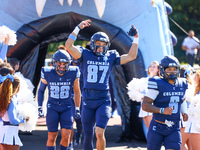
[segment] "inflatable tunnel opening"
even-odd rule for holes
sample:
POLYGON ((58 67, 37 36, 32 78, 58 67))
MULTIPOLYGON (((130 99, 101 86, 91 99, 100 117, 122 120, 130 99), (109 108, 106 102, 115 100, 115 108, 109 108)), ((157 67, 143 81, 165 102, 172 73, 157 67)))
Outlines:
MULTIPOLYGON (((38 84, 40 79, 40 72, 46 58, 47 50, 49 44, 58 42, 65 41, 76 26, 78 24, 83 20, 90 19, 92 22, 90 27, 80 31, 77 40, 80 41, 89 41, 91 36, 95 33, 99 31, 105 32, 109 36, 111 43, 110 49, 116 49, 119 53, 121 55, 128 52, 130 47, 132 43, 131 39, 122 29, 104 21, 81 15, 76 13, 70 12, 71 13, 66 13, 52 16, 45 18, 40 19, 29 23, 22 26, 17 31, 17 39, 18 41, 16 45, 12 47, 9 47, 7 57, 14 57, 20 60, 21 62, 20 70, 25 77, 30 79, 33 83, 36 88, 38 84)), ((139 139, 144 139, 141 120, 138 116, 139 109, 138 108, 140 104, 139 103, 131 102, 127 94, 127 88, 126 90, 127 83, 131 81, 133 77, 141 78, 142 77, 146 77, 145 67, 142 55, 139 49, 137 58, 133 61, 121 66, 115 66, 112 71, 111 78, 113 86, 114 96, 116 100, 118 109, 120 113, 122 120, 122 127, 123 133, 127 136, 133 137, 139 139), (130 131, 132 132, 130 135, 130 131)))

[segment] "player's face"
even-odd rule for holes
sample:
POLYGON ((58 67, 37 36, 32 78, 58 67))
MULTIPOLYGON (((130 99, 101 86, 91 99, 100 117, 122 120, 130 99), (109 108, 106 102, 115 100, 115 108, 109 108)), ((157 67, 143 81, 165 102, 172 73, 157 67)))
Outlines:
POLYGON ((63 62, 55 62, 57 63, 57 67, 56 70, 65 71, 66 69, 66 67, 67 63, 63 62))
POLYGON ((98 53, 103 53, 107 45, 107 43, 105 42, 100 41, 96 41, 95 46, 96 44, 97 50, 98 53))
POLYGON ((149 65, 149 70, 150 76, 154 76, 157 75, 158 71, 159 71, 158 67, 155 63, 151 63, 150 67, 149 65))
POLYGON ((175 67, 169 67, 165 69, 166 75, 175 74, 177 73, 177 68, 175 67))

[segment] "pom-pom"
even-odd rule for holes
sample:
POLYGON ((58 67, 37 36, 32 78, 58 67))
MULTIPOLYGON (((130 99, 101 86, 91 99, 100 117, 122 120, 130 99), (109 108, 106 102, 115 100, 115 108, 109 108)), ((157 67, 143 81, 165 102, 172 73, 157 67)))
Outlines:
POLYGON ((21 73, 22 72, 16 72, 15 75, 16 76, 20 79, 20 90, 22 91, 24 89, 30 89, 28 90, 33 91, 34 87, 34 86, 30 80, 24 77, 21 73))
POLYGON ((147 84, 148 78, 140 78, 142 79, 133 78, 127 85, 128 93, 126 94, 128 94, 130 99, 134 101, 141 102, 144 97, 144 95, 146 92, 147 88, 147 84))
POLYGON ((33 92, 34 87, 30 80, 25 78, 24 77, 20 72, 15 73, 15 75, 19 78, 20 82, 20 88, 18 93, 17 94, 18 106, 17 104, 18 116, 19 118, 24 119, 29 118, 29 120, 28 121, 23 123, 19 125, 19 129, 23 131, 30 131, 34 130, 37 122, 38 114, 37 104, 36 104, 33 93, 32 90, 33 92))
POLYGON ((6 44, 9 45, 15 45, 17 41, 17 39, 16 32, 12 30, 5 26, 1 26, 0 29, 0 41, 1 43, 5 41, 5 38, 9 39, 8 40, 6 44))
POLYGON ((189 84, 187 85, 189 86, 188 89, 186 91, 184 96, 183 99, 190 103, 192 98, 194 97, 194 95, 195 87, 189 84))
POLYGON ((190 105, 188 109, 188 113, 189 117, 191 116, 193 118, 194 122, 193 124, 195 125, 198 132, 200 132, 200 118, 199 120, 200 112, 200 108, 199 110, 200 106, 200 95, 197 95, 193 96, 193 97, 190 102, 190 105))
POLYGON ((19 125, 19 129, 22 131, 31 131, 35 129, 36 124, 38 116, 37 113, 38 115, 37 111, 37 107, 32 104, 28 103, 25 103, 17 105, 17 108, 16 106, 18 113, 18 118, 23 119, 29 118, 30 119, 26 122, 22 123, 19 125))

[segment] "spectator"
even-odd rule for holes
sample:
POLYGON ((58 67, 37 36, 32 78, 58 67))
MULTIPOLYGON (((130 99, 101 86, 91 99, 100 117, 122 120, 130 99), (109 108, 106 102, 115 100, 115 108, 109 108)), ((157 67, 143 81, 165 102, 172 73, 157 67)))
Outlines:
POLYGON ((193 30, 190 30, 189 32, 189 36, 185 38, 182 44, 182 50, 186 51, 186 55, 187 63, 191 65, 193 68, 193 66, 195 59, 195 55, 197 54, 197 50, 199 41, 195 36, 195 34, 193 30))
POLYGON ((15 71, 16 72, 19 70, 20 64, 19 60, 16 58, 7 58, 7 62, 10 63, 10 64, 15 71))

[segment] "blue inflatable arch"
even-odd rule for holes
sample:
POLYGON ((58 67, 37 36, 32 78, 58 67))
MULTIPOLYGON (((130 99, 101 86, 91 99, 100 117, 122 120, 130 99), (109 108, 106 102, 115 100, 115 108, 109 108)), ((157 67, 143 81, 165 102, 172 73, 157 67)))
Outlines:
MULTIPOLYGON (((14 46, 9 48, 7 56, 10 57, 14 57, 18 58, 21 62, 21 67, 20 69, 24 76, 32 80, 32 81, 36 88, 40 79, 40 72, 41 68, 44 64, 45 59, 47 51, 48 45, 50 43, 65 41, 70 33, 71 33, 77 24, 86 19, 91 19, 92 21, 91 27, 81 30, 76 40, 84 40, 89 41, 91 36, 96 32, 101 31, 107 33, 110 39, 111 43, 110 49, 116 49, 119 53, 121 55, 128 52, 132 42, 131 38, 121 29, 109 23, 75 13, 70 12, 68 13, 60 14, 41 19, 25 24, 18 29, 17 32, 18 43, 14 46)), ((112 70, 114 70, 111 76, 112 78, 114 88, 114 93, 115 97, 118 102, 118 106, 121 111, 122 120, 124 128, 129 131, 130 122, 127 120, 130 120, 130 101, 126 93, 127 93, 126 87, 127 83, 131 81, 134 76, 138 78, 147 76, 146 75, 143 58, 139 49, 138 51, 137 59, 122 66, 121 68, 117 67, 112 70)), ((131 116, 133 120, 141 125, 132 124, 136 130, 132 134, 136 137, 140 139, 144 138, 142 129, 141 121, 138 117, 139 107, 138 109, 139 103, 134 102, 132 108, 135 112, 131 116)))

